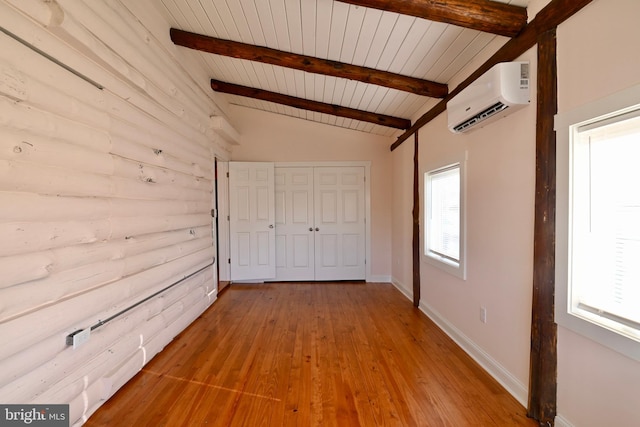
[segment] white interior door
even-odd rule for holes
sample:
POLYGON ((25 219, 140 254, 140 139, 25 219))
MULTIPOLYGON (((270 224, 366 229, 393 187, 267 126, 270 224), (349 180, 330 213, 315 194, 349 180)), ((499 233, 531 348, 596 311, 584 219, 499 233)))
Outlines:
POLYGON ((314 179, 312 167, 279 167, 275 169, 276 231, 276 280, 293 281, 307 281, 314 280, 314 240, 313 183, 314 179))
POLYGON ((275 260, 275 245, 274 164, 266 162, 229 162, 229 203, 230 255, 231 281, 272 279, 276 277, 275 260))
POLYGON ((315 230, 315 280, 362 280, 366 278, 366 258, 365 239, 366 235, 365 212, 365 172, 363 167, 356 166, 352 167, 314 167, 315 230))

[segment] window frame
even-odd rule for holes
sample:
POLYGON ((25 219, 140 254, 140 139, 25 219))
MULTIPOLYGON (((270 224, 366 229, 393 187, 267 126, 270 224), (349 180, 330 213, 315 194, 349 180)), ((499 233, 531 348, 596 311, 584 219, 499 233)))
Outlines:
POLYGON ((592 319, 582 317, 572 309, 571 256, 573 236, 572 222, 573 208, 572 190, 574 142, 578 129, 600 121, 610 120, 640 109, 640 84, 623 91, 555 116, 555 129, 557 133, 556 194, 556 264, 555 268, 556 290, 555 313, 556 322, 561 326, 640 362, 640 341, 622 334, 607 326, 606 322, 598 323, 592 319))
POLYGON ((422 240, 422 244, 421 257, 423 261, 465 281, 466 279, 466 159, 467 155, 466 152, 461 156, 453 156, 437 164, 432 164, 423 169, 423 217, 424 229, 421 234, 422 240), (459 249, 458 260, 456 261, 429 250, 430 215, 431 211, 431 207, 430 203, 431 197, 430 176, 435 173, 451 170, 453 168, 459 168, 459 180, 460 185, 459 198, 459 249))

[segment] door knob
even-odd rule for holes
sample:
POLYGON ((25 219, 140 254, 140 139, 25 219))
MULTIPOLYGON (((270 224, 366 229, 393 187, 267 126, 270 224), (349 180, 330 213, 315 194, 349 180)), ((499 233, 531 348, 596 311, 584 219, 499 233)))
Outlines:
POLYGON ((313 231, 313 228, 311 227, 310 226, 309 231, 313 231))
POLYGON ((317 227, 316 226, 315 231, 319 231, 319 228, 317 227))
POLYGON ((273 229, 274 227, 273 223, 272 225, 271 223, 269 226, 270 229, 273 229))

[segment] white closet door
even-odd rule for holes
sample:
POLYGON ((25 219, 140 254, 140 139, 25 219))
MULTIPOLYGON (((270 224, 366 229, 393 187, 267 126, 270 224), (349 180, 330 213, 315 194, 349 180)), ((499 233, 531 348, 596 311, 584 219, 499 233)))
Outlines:
POLYGON ((265 162, 229 162, 229 177, 230 253, 231 281, 272 279, 276 277, 275 264, 275 223, 274 190, 274 164, 265 162))
POLYGON ((313 178, 313 168, 307 167, 281 167, 275 169, 276 231, 276 279, 286 281, 309 281, 314 280, 314 247, 313 178))
POLYGON ((365 172, 363 167, 316 167, 314 172, 315 226, 315 280, 362 280, 366 278, 366 270, 365 261, 366 257, 365 242, 366 233, 365 218, 365 172))

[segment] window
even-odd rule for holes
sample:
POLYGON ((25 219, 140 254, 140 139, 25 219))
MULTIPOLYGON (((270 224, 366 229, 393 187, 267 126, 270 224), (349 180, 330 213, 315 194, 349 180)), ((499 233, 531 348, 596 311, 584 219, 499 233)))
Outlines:
POLYGON ((614 329, 635 339, 640 339, 640 173, 637 163, 640 158, 640 117, 634 112, 635 117, 623 115, 607 120, 580 126, 574 129, 572 166, 573 170, 572 185, 573 205, 571 221, 573 228, 571 243, 571 313, 614 329))
POLYGON ((425 174, 425 224, 424 251, 427 261, 463 279, 465 274, 464 263, 464 241, 462 184, 463 180, 462 163, 457 163, 432 170, 425 174))
POLYGON ((602 115, 595 115, 568 125, 563 131, 567 133, 566 156, 562 162, 558 158, 559 176, 559 194, 567 197, 558 213, 558 251, 564 251, 556 263, 563 263, 557 271, 557 282, 561 297, 556 304, 559 323, 628 355, 640 361, 640 163, 640 104, 602 115))

